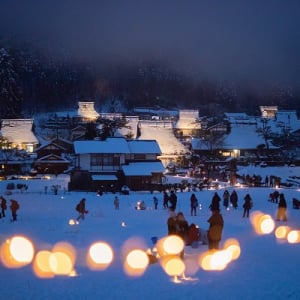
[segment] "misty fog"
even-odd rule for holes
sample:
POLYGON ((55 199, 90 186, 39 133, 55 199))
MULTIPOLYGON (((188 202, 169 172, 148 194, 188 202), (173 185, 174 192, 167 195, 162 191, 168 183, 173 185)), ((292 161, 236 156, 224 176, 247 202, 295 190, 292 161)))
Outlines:
POLYGON ((13 37, 20 41, 31 42, 45 50, 49 54, 57 58, 66 54, 70 60, 108 64, 114 64, 122 62, 133 63, 148 59, 161 60, 186 73, 208 79, 245 80, 254 82, 267 81, 279 81, 297 83, 300 73, 299 62, 300 38, 299 28, 300 2, 295 0, 283 1, 274 0, 258 1, 206 1, 198 0, 182 1, 176 0, 154 1, 93 1, 63 0, 23 1, 12 0, 0 2, 0 37, 13 37))

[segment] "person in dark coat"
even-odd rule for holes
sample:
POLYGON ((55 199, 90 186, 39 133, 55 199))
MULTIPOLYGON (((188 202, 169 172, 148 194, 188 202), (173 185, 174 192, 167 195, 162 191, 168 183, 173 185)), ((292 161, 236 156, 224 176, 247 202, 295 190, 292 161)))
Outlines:
POLYGON ((212 199, 211 203, 209 207, 212 210, 210 211, 220 210, 220 203, 221 199, 217 192, 215 192, 212 198, 212 199))
POLYGON ((206 221, 210 224, 207 236, 208 238, 208 249, 210 250, 219 249, 219 244, 222 238, 222 234, 223 230, 224 222, 223 218, 219 210, 212 210, 212 212, 211 217, 206 221))
POLYGON ((244 200, 243 209, 244 207, 243 217, 249 217, 249 214, 250 210, 252 207, 253 206, 252 201, 250 194, 246 194, 245 198, 244 196, 244 200))
POLYGON ((81 219, 84 220, 85 216, 88 212, 86 209, 85 202, 86 204, 86 200, 85 198, 81 198, 83 199, 77 204, 76 209, 79 213, 79 217, 78 215, 77 220, 81 219))
POLYGON ((282 220, 283 221, 287 221, 287 214, 286 216, 287 205, 285 197, 283 193, 280 193, 279 197, 279 201, 278 206, 276 220, 278 221, 282 220))
POLYGON ((175 213, 175 212, 170 210, 170 214, 168 219, 167 221, 168 235, 173 235, 177 234, 177 217, 175 213))
POLYGON ((114 202, 114 206, 115 210, 119 210, 119 208, 120 202, 118 197, 116 196, 115 195, 114 202))
POLYGON ((227 209, 229 205, 229 201, 230 195, 228 190, 225 190, 223 194, 223 206, 227 209))
POLYGON ((172 190, 170 195, 170 199, 169 200, 171 204, 170 209, 174 211, 176 210, 177 202, 177 197, 174 191, 172 190))
POLYGON ((12 215, 12 219, 13 223, 15 221, 17 221, 17 212, 19 208, 19 204, 18 201, 12 199, 11 200, 10 199, 11 203, 10 207, 12 215))
POLYGON ((238 196, 236 191, 234 190, 233 190, 230 196, 230 201, 234 209, 237 209, 238 205, 238 196))
POLYGON ((7 208, 7 203, 6 199, 2 196, 0 198, 1 202, 0 207, 1 207, 1 211, 0 218, 3 217, 5 217, 5 211, 7 208))
POLYGON ((278 191, 277 190, 273 192, 274 200, 275 203, 278 203, 279 195, 280 195, 278 191))
POLYGON ((156 211, 158 207, 158 199, 155 195, 153 198, 154 207, 156 211))
POLYGON ((198 206, 198 200, 194 193, 193 193, 190 198, 191 215, 192 216, 196 216, 197 214, 196 215, 196 210, 198 206))
POLYGON ((176 220, 176 227, 177 235, 179 235, 186 243, 188 234, 189 226, 187 220, 185 218, 183 213, 181 212, 180 211, 177 215, 176 220))
POLYGON ((164 190, 163 197, 163 206, 166 210, 168 208, 169 196, 167 192, 165 191, 164 190))

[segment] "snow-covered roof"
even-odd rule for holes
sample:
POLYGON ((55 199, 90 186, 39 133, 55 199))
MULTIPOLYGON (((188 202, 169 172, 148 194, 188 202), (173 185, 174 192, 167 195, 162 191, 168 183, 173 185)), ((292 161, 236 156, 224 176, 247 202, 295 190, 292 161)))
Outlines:
POLYGON ((33 119, 3 119, 2 122, 1 135, 7 139, 10 143, 19 144, 27 143, 28 144, 39 144, 38 140, 32 131, 33 121, 33 119))
MULTIPOLYGON (((257 127, 253 125, 245 125, 237 124, 231 126, 231 132, 227 135, 225 137, 222 144, 218 148, 231 150, 232 149, 255 149, 258 145, 265 144, 265 141, 262 135, 257 131, 257 127)), ((193 150, 209 150, 209 144, 201 139, 199 138, 193 138, 191 141, 193 150)), ((269 148, 276 148, 270 142, 269 144, 269 148)))
POLYGON ((139 121, 138 117, 134 116, 135 117, 126 117, 126 121, 127 121, 126 127, 119 128, 117 131, 122 135, 125 136, 130 133, 132 134, 133 138, 136 138, 137 136, 137 130, 139 121))
POLYGON ((156 162, 137 162, 131 163, 127 165, 123 165, 122 168, 124 172, 125 176, 150 176, 154 173, 161 173, 165 171, 165 169, 163 165, 160 161, 156 162))
POLYGON ((181 129, 179 128, 186 129, 201 129, 201 124, 196 120, 199 120, 199 111, 197 110, 180 110, 179 113, 179 118, 176 124, 176 128, 181 129))
POLYGON ((223 142, 222 148, 225 149, 253 149, 257 147, 257 146, 261 144, 265 144, 265 140, 264 139, 256 130, 257 130, 256 126, 252 125, 237 125, 231 127, 231 132, 225 138, 223 142))
POLYGON ((84 118, 91 119, 95 119, 99 117, 99 114, 95 111, 94 106, 94 102, 78 102, 79 107, 78 110, 78 115, 84 118))
POLYGON ((128 141, 128 146, 130 150, 131 153, 146 153, 161 154, 161 151, 159 146, 156 140, 131 140, 133 141, 128 141))
POLYGON ((76 141, 74 142, 74 146, 75 154, 99 153, 117 153, 130 154, 130 152, 127 141, 123 138, 106 138, 108 139, 101 141, 97 140, 81 141, 76 141))
POLYGON ((139 138, 139 139, 144 140, 153 140, 153 139, 157 140, 157 142, 160 148, 163 155, 174 154, 186 153, 187 151, 183 144, 175 137, 174 133, 172 128, 157 127, 147 126, 143 126, 140 128, 141 134, 139 138))

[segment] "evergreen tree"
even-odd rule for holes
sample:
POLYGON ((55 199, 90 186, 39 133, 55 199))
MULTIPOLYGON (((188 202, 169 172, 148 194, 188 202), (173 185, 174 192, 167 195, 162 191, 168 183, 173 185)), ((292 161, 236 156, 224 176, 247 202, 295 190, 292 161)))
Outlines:
POLYGON ((15 59, 5 48, 1 48, 0 51, 0 100, 1 104, 0 109, 0 118, 4 119, 5 118, 20 118, 22 109, 22 96, 21 89, 19 83, 19 77, 16 71, 15 59))

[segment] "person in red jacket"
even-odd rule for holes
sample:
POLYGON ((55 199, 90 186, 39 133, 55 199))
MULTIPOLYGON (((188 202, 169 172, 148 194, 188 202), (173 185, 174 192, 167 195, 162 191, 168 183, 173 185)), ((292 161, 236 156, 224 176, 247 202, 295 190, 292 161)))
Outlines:
POLYGON ((12 219, 13 223, 15 221, 17 221, 17 212, 19 208, 19 205, 17 201, 12 199, 9 201, 11 201, 10 210, 11 208, 12 215, 12 219))

